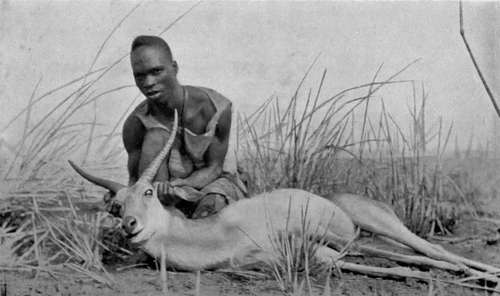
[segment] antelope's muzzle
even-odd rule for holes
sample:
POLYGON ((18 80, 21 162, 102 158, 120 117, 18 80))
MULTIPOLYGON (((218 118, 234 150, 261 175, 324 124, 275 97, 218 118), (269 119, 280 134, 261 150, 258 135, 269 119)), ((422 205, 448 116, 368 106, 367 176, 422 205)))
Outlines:
POLYGON ((127 216, 123 218, 122 222, 122 226, 125 231, 128 235, 134 235, 134 231, 136 228, 138 223, 137 222, 136 218, 132 216, 127 216))

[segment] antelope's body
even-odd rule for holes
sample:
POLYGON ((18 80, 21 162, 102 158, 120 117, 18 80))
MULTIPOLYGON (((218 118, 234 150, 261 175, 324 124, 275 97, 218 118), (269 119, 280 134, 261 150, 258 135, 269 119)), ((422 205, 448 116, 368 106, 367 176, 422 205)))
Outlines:
POLYGON ((188 220, 172 209, 161 209, 155 215, 155 223, 132 238, 133 243, 145 240, 143 246, 145 250, 154 256, 160 257, 162 244, 166 249, 167 259, 170 264, 183 269, 194 270, 250 264, 264 257, 272 256, 273 250, 271 243, 272 235, 280 234, 286 231, 292 234, 300 235, 305 220, 308 224, 308 228, 313 230, 318 235, 338 236, 343 238, 350 239, 355 235, 354 225, 349 217, 344 212, 329 201, 306 191, 295 189, 281 189, 236 202, 225 208, 216 215, 204 219, 188 220))
MULTIPOLYGON (((340 242, 347 242, 355 237, 355 226, 409 247, 430 258, 414 257, 408 259, 379 250, 369 249, 370 253, 413 262, 417 259, 427 264, 455 271, 471 268, 470 275, 484 272, 500 274, 499 268, 458 256, 424 240, 408 230, 389 207, 385 204, 352 194, 338 194, 329 199, 298 189, 280 189, 230 204, 220 212, 207 218, 192 220, 188 219, 178 210, 172 207, 164 207, 159 201, 155 187, 152 183, 153 177, 168 153, 173 141, 172 136, 163 149, 146 170, 136 183, 128 187, 103 179, 92 176, 71 163, 77 172, 90 181, 114 191, 117 199, 123 201, 123 226, 130 236, 131 241, 139 244, 153 256, 164 258, 171 265, 185 269, 194 270, 223 267, 230 265, 244 265, 275 258, 272 240, 276 235, 303 235, 305 224, 308 231, 306 239, 326 241, 329 246, 338 246, 340 242)), ((332 260, 336 260, 338 253, 333 249, 322 245, 318 250, 317 255, 321 261, 331 264, 332 260)), ((343 262, 341 266, 348 266, 353 270, 359 270, 359 265, 343 262)))

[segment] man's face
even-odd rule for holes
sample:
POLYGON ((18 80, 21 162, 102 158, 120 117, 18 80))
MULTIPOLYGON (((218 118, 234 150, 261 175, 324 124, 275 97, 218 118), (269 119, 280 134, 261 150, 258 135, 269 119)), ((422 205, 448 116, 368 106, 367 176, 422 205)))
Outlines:
POLYGON ((174 88, 178 83, 176 76, 177 72, 177 64, 173 61, 172 61, 164 49, 154 46, 149 46, 145 45, 134 49, 131 54, 131 62, 136 85, 145 96, 149 99, 157 102, 164 103, 171 99, 174 88))

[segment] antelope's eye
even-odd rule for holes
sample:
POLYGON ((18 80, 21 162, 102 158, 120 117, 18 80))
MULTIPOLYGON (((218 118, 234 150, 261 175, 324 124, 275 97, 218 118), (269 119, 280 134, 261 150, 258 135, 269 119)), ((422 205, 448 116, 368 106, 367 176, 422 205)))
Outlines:
POLYGON ((148 197, 153 195, 153 190, 151 189, 149 189, 144 192, 144 196, 148 196, 148 197))

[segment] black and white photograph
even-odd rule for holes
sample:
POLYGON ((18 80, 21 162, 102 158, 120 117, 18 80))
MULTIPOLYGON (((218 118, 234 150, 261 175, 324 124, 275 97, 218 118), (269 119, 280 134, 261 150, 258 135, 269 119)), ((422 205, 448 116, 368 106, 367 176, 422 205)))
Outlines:
POLYGON ((280 1, 50 0, 0 0, 0 237, 0 296, 153 295, 239 296, 414 295, 500 295, 500 1, 280 1))

